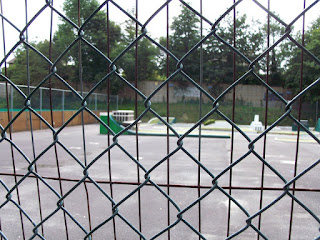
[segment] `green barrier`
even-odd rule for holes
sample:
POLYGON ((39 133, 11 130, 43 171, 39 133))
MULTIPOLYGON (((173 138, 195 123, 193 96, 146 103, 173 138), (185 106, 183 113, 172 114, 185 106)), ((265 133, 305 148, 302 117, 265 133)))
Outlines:
POLYGON ((319 118, 315 127, 315 131, 316 131, 320 132, 320 118, 319 118))
MULTIPOLYGON (((119 124, 110 114, 109 117, 109 126, 113 132, 117 134, 118 133, 124 129, 124 127, 119 124)), ((108 114, 106 113, 100 113, 100 117, 103 122, 107 125, 108 125, 108 114)), ((101 124, 100 125, 100 134, 108 134, 108 129, 106 128, 101 124)), ((127 135, 132 134, 132 131, 128 130, 127 131, 123 133, 123 135, 127 135)))
MULTIPOLYGON (((308 120, 300 120, 300 123, 309 130, 309 127, 308 120)), ((295 122, 292 126, 292 131, 297 131, 298 129, 298 127, 296 123, 295 122)), ((304 131, 304 129, 300 127, 300 131, 304 131)))

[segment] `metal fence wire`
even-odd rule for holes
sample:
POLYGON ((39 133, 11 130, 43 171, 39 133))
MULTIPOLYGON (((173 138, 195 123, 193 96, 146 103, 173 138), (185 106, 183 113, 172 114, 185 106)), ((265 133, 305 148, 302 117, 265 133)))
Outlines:
MULTIPOLYGON (((252 0, 272 21, 285 30, 282 36, 263 50, 254 60, 238 50, 236 42, 229 42, 219 35, 219 25, 230 13, 236 20, 237 8, 246 1, 231 1, 227 10, 213 23, 203 13, 203 4, 201 0, 197 1, 198 7, 182 0, 178 2, 200 19, 200 25, 207 24, 211 27, 208 32, 202 31, 201 40, 185 52, 182 57, 175 56, 170 46, 169 31, 170 20, 169 15, 171 4, 179 1, 166 1, 143 23, 138 18, 138 7, 141 1, 135 1, 135 12, 125 10, 116 0, 105 1, 81 24, 71 21, 56 6, 55 1, 46 0, 41 3, 37 14, 28 17, 23 28, 16 26, 14 20, 7 17, 6 10, 1 0, 1 14, 4 56, 1 62, 2 72, 0 76, 1 81, 13 87, 15 92, 19 93, 23 106, 11 118, 8 86, 7 91, 7 124, 1 118, 0 223, 0 239, 310 239, 320 239, 320 224, 319 149, 320 141, 317 134, 300 123, 301 106, 297 117, 292 115, 292 105, 301 103, 303 96, 320 83, 319 73, 310 85, 304 88, 290 100, 286 100, 271 87, 258 73, 260 64, 282 41, 289 41, 301 49, 301 55, 310 57, 315 65, 320 66, 320 59, 307 49, 292 36, 292 28, 295 23, 304 18, 320 1, 314 1, 304 7, 292 22, 286 22, 266 5, 257 0, 252 0), (248 133, 234 122, 234 114, 229 118, 218 107, 226 93, 237 91, 235 87, 249 77, 287 106, 277 120, 268 124, 266 120, 264 130, 257 134, 248 133), (201 98, 208 98, 213 108, 204 114, 199 101, 199 121, 189 126, 188 130, 182 134, 152 107, 152 99, 162 88, 169 92, 169 85, 178 76, 198 88, 201 98), (152 94, 147 96, 139 90, 138 67, 136 63, 136 80, 133 84, 116 69, 121 69, 121 62, 131 50, 137 51, 138 43, 145 38, 165 54, 167 61, 174 61, 177 69, 167 69, 167 78, 156 87, 152 94), (109 125, 101 120, 86 103, 98 88, 104 86, 109 96, 113 78, 117 79, 132 89, 136 95, 134 122, 118 133, 113 132, 109 125), (135 39, 117 56, 112 59, 108 53, 98 49, 87 35, 85 29, 100 11, 106 11, 108 15, 111 6, 124 14, 136 25, 135 39), (216 97, 202 87, 203 44, 214 40, 228 48, 233 57, 234 74, 236 71, 236 58, 242 59, 248 70, 239 76, 234 75, 233 83, 216 97), (78 93, 59 73, 57 66, 67 52, 75 48, 81 53, 81 47, 88 47, 104 59, 108 71, 87 94, 78 93), (66 21, 77 34, 72 43, 55 59, 47 57, 29 42, 28 32, 41 14, 49 11, 66 21), (80 107, 61 127, 55 128, 53 119, 49 121, 33 108, 31 99, 39 94, 40 87, 50 86, 49 82, 55 80, 72 92, 80 107), (48 66, 48 73, 33 90, 22 91, 6 73, 7 63, 17 49, 24 45, 28 51, 36 53, 48 66), (139 130, 138 122, 147 114, 159 119, 166 127, 167 137, 125 136, 126 132, 136 125, 136 134, 139 130), (231 125, 231 139, 208 139, 201 136, 203 122, 214 114, 231 125), (287 146, 268 138, 284 119, 289 119, 298 126, 296 138, 287 146), (12 133, 11 128, 24 112, 28 113, 31 119, 39 119, 48 130, 32 131, 24 132, 12 133), (83 118, 80 127, 68 134, 69 122, 85 112, 89 113, 101 126, 109 131, 108 136, 90 135, 97 125, 85 125, 83 118), (149 34, 146 28, 161 14, 167 14, 167 42, 163 44, 149 34), (199 79, 193 79, 184 68, 184 63, 196 51, 200 51, 200 66, 199 79), (7 51, 5 37, 9 30, 19 34, 19 38, 13 47, 7 51), (292 151, 287 165, 280 165, 284 151, 292 151), (141 114, 137 112, 138 98, 143 98, 144 108, 141 114), (187 138, 195 129, 199 133, 197 138, 187 138), (303 144, 302 137, 308 137, 311 143, 303 144), (270 151, 277 149, 276 157, 268 155, 270 151), (71 143, 67 141, 67 134, 72 138, 71 143), (75 147, 75 142, 80 142, 80 147, 75 147), (92 150, 98 144, 97 151, 92 150), (219 165, 219 157, 223 163, 219 165)), ((26 8, 34 2, 26 1, 16 8, 26 8)), ((72 1, 78 5, 78 14, 80 19, 82 1, 72 1)), ((170 104, 167 98, 167 117, 170 117, 170 104)), ((83 85, 82 72, 79 71, 79 83, 83 85)), ((233 100, 233 110, 238 106, 233 100)), ((266 103, 266 118, 269 113, 266 103)), ((300 64, 303 70, 303 56, 300 64)), ((26 76, 26 85, 30 83, 26 76)), ((140 57, 136 54, 135 61, 140 57)))

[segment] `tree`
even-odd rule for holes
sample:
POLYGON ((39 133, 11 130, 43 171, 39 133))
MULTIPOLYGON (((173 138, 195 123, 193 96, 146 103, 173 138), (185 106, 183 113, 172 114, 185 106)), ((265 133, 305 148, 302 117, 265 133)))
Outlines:
MULTIPOLYGON (((290 48, 290 42, 286 39, 279 44, 269 52, 269 85, 276 86, 280 86, 285 87, 285 78, 284 74, 285 70, 285 63, 289 58, 291 53, 290 48)), ((274 18, 270 17, 269 27, 267 23, 262 26, 263 42, 263 48, 266 49, 268 48, 267 42, 268 36, 269 38, 269 47, 273 45, 276 41, 282 37, 285 32, 285 27, 280 25, 274 18), (269 31, 269 37, 268 35, 269 31)), ((261 60, 261 67, 264 74, 267 74, 267 59, 266 57, 261 60)))
MULTIPOLYGON (((300 90, 300 76, 301 54, 301 48, 295 47, 292 51, 291 57, 288 62, 286 74, 286 87, 290 88, 296 95, 300 90)), ((314 56, 320 59, 320 18, 316 19, 312 25, 306 32, 304 36, 304 40, 305 48, 311 52, 314 56)), ((320 77, 320 65, 312 58, 308 54, 304 53, 303 69, 302 82, 302 88, 306 88, 307 86, 311 84, 315 81, 320 77)), ((312 102, 319 101, 320 97, 319 93, 320 91, 320 84, 316 84, 318 85, 314 87, 306 94, 306 99, 312 102)), ((302 39, 301 33, 300 32, 297 37, 301 43, 302 39)))
MULTIPOLYGON (((51 65, 42 57, 31 48, 23 44, 15 53, 15 58, 13 64, 10 64, 8 71, 8 77, 16 84, 23 84, 23 85, 27 84, 27 78, 29 77, 31 85, 36 85, 46 77, 49 73, 51 65), (29 64, 27 65, 27 60, 29 64)), ((47 58, 49 58, 49 41, 45 40, 38 43, 31 43, 32 47, 40 52, 47 58)))
MULTIPOLYGON (((79 78, 80 74, 79 69, 80 58, 82 62, 82 75, 84 83, 88 82, 95 83, 102 79, 108 72, 109 63, 98 53, 87 44, 81 41, 81 55, 79 54, 80 42, 79 40, 56 64, 58 74, 72 85, 79 90, 78 86, 80 83, 79 78)), ((83 34, 84 38, 98 49, 107 56, 108 46, 107 25, 108 23, 106 14, 102 9, 83 27, 83 34)), ((58 26, 58 30, 54 35, 52 45, 52 62, 55 62, 58 57, 63 54, 70 44, 78 38, 78 30, 65 20, 58 26)), ((8 75, 16 84, 26 84, 27 74, 27 46, 23 46, 18 49, 15 54, 15 63, 11 64, 8 70, 8 75)), ((48 75, 50 66, 47 62, 31 49, 28 50, 30 84, 37 85, 44 77, 48 75)), ((99 6, 98 0, 80 0, 80 27, 84 22, 99 6)), ((78 0, 64 1, 64 7, 65 15, 74 23, 78 26, 78 0)), ((122 35, 120 26, 109 20, 110 40, 110 46, 111 52, 122 40, 122 35)), ((49 59, 49 41, 46 40, 38 43, 31 44, 49 59)), ((112 80, 111 88, 113 93, 117 92, 120 80, 112 80)), ((63 85, 53 77, 52 82, 54 87, 63 87, 63 85)))
MULTIPOLYGON (((137 46, 138 48, 137 52, 138 60, 137 64, 138 68, 138 81, 155 80, 159 78, 158 66, 158 62, 157 57, 159 54, 159 49, 150 42, 151 41, 144 37, 138 41, 137 46)), ((122 70, 122 75, 129 81, 135 81, 135 53, 136 55, 135 47, 132 47, 119 61, 116 65, 122 70)), ((118 54, 136 38, 136 32, 135 23, 131 20, 126 21, 125 32, 123 40, 117 47, 114 52, 114 53, 118 54)))
MULTIPOLYGON (((62 61, 64 61, 64 65, 68 64, 73 65, 76 70, 74 76, 70 76, 70 80, 79 84, 79 63, 81 58, 82 64, 82 74, 84 82, 97 82, 108 73, 108 69, 109 63, 97 52, 84 42, 81 42, 81 56, 79 53, 80 43, 75 44, 72 48, 66 55, 62 61)), ((106 13, 101 9, 83 28, 83 38, 89 42, 107 56, 108 45, 107 26, 108 22, 106 13)), ((76 24, 81 26, 85 21, 99 6, 98 0, 84 0, 80 1, 80 19, 78 19, 78 0, 71 0, 69 1, 65 1, 63 8, 67 17, 76 24)), ((62 53, 78 36, 78 30, 75 28, 66 21, 65 21, 59 25, 58 30, 54 35, 55 51, 62 53)), ((109 20, 110 38, 110 49, 111 51, 122 41, 121 36, 121 30, 120 26, 109 20)))
MULTIPOLYGON (((213 35, 206 41, 204 56, 204 65, 205 75, 204 80, 209 83, 215 84, 222 83, 232 83, 233 79, 233 56, 235 52, 213 35)), ((236 18, 235 25, 235 48, 251 60, 255 59, 261 51, 262 47, 262 34, 259 27, 260 22, 254 22, 250 23, 256 27, 252 28, 247 22, 247 15, 243 15, 236 18)), ((217 33, 222 39, 232 46, 234 46, 234 29, 233 18, 227 16, 224 21, 220 23, 217 33)), ((248 63, 242 58, 236 54, 236 80, 248 71, 248 63)), ((256 82, 252 76, 243 83, 254 83, 256 82)), ((257 66, 258 69, 261 66, 257 66)))
MULTIPOLYGON (((76 25, 83 26, 82 32, 83 40, 79 40, 79 32, 77 27, 75 27, 66 20, 62 19, 62 23, 58 25, 58 30, 54 35, 52 45, 52 61, 55 62, 61 54, 63 57, 56 64, 58 74, 79 91, 80 79, 81 75, 84 85, 89 83, 91 87, 105 76, 109 70, 109 62, 104 58, 102 54, 107 56, 109 51, 111 61, 115 59, 135 38, 135 25, 133 21, 127 21, 124 35, 119 25, 107 19, 106 11, 101 10, 95 14, 91 20, 85 23, 87 18, 100 6, 97 0, 80 0, 80 19, 78 19, 78 0, 64 1, 63 9, 66 17, 76 25), (99 53, 92 48, 91 44, 103 54, 99 53), (72 43, 72 48, 65 52, 72 43), (108 37, 108 28, 110 34, 108 37)), ((159 63, 156 56, 159 55, 159 49, 152 44, 148 39, 144 37, 138 41, 138 81, 159 79, 158 67, 159 63)), ((31 84, 36 84, 48 74, 50 65, 42 59, 37 54, 30 50, 29 59, 31 84)), ((21 47, 16 53, 16 61, 10 68, 9 72, 16 83, 24 83, 27 75, 26 60, 26 47, 21 47)), ((128 81, 134 81, 135 77, 135 49, 133 46, 116 64, 118 73, 121 73, 128 81)), ((116 95, 123 83, 117 76, 110 76, 110 83, 111 93, 116 95)), ((33 43, 33 46, 48 57, 49 45, 48 41, 33 43)), ((63 86, 60 81, 53 77, 54 87, 63 86)))
MULTIPOLYGON (((169 50, 179 59, 180 59, 195 45, 200 41, 199 20, 197 16, 190 11, 187 7, 183 6, 181 12, 178 16, 173 18, 173 22, 171 27, 172 33, 169 38, 170 42, 169 50)), ((200 69, 199 64, 199 60, 200 56, 198 48, 182 62, 183 66, 183 71, 191 77, 192 79, 197 80, 199 77, 199 73, 200 69)), ((170 58, 169 67, 172 72, 178 68, 176 66, 177 62, 170 58)), ((160 43, 165 46, 166 38, 162 38, 160 43)), ((184 80, 180 74, 176 79, 184 80)), ((162 63, 163 68, 167 66, 162 63)))

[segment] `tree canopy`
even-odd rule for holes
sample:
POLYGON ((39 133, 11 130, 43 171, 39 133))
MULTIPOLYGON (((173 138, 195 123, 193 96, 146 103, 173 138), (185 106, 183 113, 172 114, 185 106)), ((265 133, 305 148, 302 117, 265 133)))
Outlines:
MULTIPOLYGON (((171 26, 172 33, 169 37, 170 46, 169 49, 179 60, 198 42, 200 41, 199 22, 198 17, 185 7, 183 7, 181 12, 178 16, 173 18, 173 22, 171 26)), ((183 67, 183 71, 187 73, 190 77, 194 79, 198 79, 199 75, 199 56, 199 49, 196 49, 188 56, 182 61, 183 67)), ((174 72, 177 68, 177 62, 170 58, 169 64, 169 68, 174 72)), ((165 46, 166 38, 163 38, 159 41, 165 46)), ((183 79, 180 74, 177 78, 182 81, 183 79)), ((165 62, 161 65, 165 68, 165 62)))
MULTIPOLYGON (((123 26, 107 19, 106 9, 102 9, 93 15, 90 21, 85 21, 99 6, 99 2, 95 0, 80 0, 80 16, 78 16, 78 0, 64 1, 63 9, 67 18, 77 26, 82 26, 82 32, 67 21, 63 20, 54 34, 52 45, 52 60, 56 59, 72 44, 71 48, 57 64, 58 74, 76 87, 81 75, 85 83, 96 83, 108 73, 109 63, 102 55, 109 56, 112 62, 136 37, 136 25, 134 21, 128 19, 123 26), (80 33, 83 39, 78 38, 80 33)), ((228 16, 219 24, 217 34, 226 42, 235 47, 251 61, 261 54, 267 47, 267 35, 270 39, 269 46, 279 39, 284 33, 284 29, 271 19, 269 26, 269 36, 267 25, 256 21, 249 21, 246 15, 237 15, 235 22, 235 43, 234 39, 234 26, 233 18, 228 16)), ((200 48, 195 49, 188 56, 184 55, 189 51, 201 40, 200 31, 200 18, 187 8, 183 6, 180 14, 173 18, 169 40, 169 50, 179 60, 183 59, 183 71, 195 81, 199 81, 200 63, 200 48)), ((136 77, 141 81, 166 79, 166 59, 158 47, 144 36, 116 63, 119 74, 129 81, 134 81, 136 77), (136 74, 136 64, 138 70, 136 74)), ((296 93, 300 91, 300 81, 301 49, 289 41, 284 41, 269 52, 269 84, 275 86, 284 86, 296 93)), ((202 43, 203 55, 203 78, 204 82, 214 85, 222 83, 231 83, 234 77, 233 64, 234 51, 213 35, 202 43)), ((38 84, 48 73, 50 65, 31 49, 24 46, 16 51, 14 64, 10 64, 8 75, 16 84, 26 84, 26 77, 29 75, 31 84, 38 84), (26 66, 27 53, 29 60, 29 74, 26 66)), ((318 18, 304 34, 304 45, 316 58, 320 59, 320 18, 318 18)), ((303 59, 303 88, 315 81, 319 78, 320 65, 317 61, 304 52, 303 59)), ((236 79, 248 71, 248 62, 236 54, 236 79)), ((267 67, 266 56, 259 61, 255 67, 257 74, 264 78, 267 73, 267 67)), ((32 46, 48 57, 49 41, 32 42, 32 46)), ((320 85, 308 93, 308 99, 312 101, 319 100, 320 85)), ((112 77, 111 92, 116 93, 121 87, 121 80, 112 77)), ((177 69, 177 61, 169 56, 169 68, 171 73, 177 69)), ((249 84, 257 84, 256 79, 252 76, 242 83, 249 84)), ((302 43, 302 33, 292 34, 298 42, 302 43)), ((166 37, 160 37, 160 44, 166 46, 166 37)), ((173 79, 182 81, 186 79, 180 74, 173 79)), ((204 29, 203 37, 211 30, 204 29)))
MULTIPOLYGON (((78 41, 65 56, 65 64, 73 65, 76 70, 74 75, 69 76, 68 80, 75 82, 79 81, 79 68, 81 67, 82 77, 85 82, 98 82, 103 76, 107 74, 109 64, 103 57, 103 56, 96 51, 89 45, 82 41, 78 41), (81 66, 79 66, 81 58, 81 66), (81 46, 81 51, 78 50, 81 46)), ((108 22, 106 13, 102 10, 94 15, 92 19, 85 24, 83 28, 83 38, 92 44, 96 48, 104 54, 107 55, 108 47, 107 43, 108 39, 107 31, 108 27, 108 22)), ((95 0, 85 1, 80 1, 80 18, 78 19, 78 0, 73 0, 71 1, 65 1, 63 8, 67 17, 74 23, 79 26, 85 23, 86 19, 99 7, 99 3, 95 0)), ((55 50, 61 53, 74 41, 78 38, 78 30, 71 25, 66 21, 59 25, 58 31, 55 33, 54 40, 55 50)), ((121 40, 121 30, 120 26, 109 20, 109 28, 110 34, 109 39, 110 49, 113 49, 121 40)))
MULTIPOLYGON (((307 53, 303 51, 297 47, 292 47, 291 53, 290 57, 288 61, 286 75, 286 86, 294 91, 294 93, 298 93, 300 91, 301 61, 303 57, 302 83, 302 89, 313 83, 315 81, 320 78, 320 67, 319 63, 320 55, 320 17, 314 21, 310 28, 305 32, 304 37, 304 42, 305 48, 312 53, 314 57, 312 57, 307 53), (314 59, 317 58, 318 62, 314 59)), ((320 101, 320 86, 319 84, 310 90, 306 96, 308 100, 313 101, 320 101)), ((297 36, 298 42, 303 43, 301 33, 297 36)))

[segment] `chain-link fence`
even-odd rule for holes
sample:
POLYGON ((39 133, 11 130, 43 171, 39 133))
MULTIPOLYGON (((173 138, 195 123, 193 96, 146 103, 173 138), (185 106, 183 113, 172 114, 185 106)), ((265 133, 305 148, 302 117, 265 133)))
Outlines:
MULTIPOLYGON (((50 96, 49 91, 51 91, 52 101, 54 107, 54 111, 61 110, 59 111, 75 110, 79 108, 79 104, 77 100, 70 90, 52 89, 40 87, 38 91, 33 95, 32 99, 32 108, 39 112, 46 111, 50 111, 50 96)), ((24 107, 24 98, 10 85, 6 85, 2 82, 0 85, 0 110, 5 111, 7 110, 6 91, 6 86, 8 88, 8 96, 9 108, 11 112, 18 111, 24 107)), ((102 110, 106 111, 108 107, 108 98, 106 94, 94 93, 88 97, 88 103, 89 107, 95 111, 102 110)), ((111 105, 113 110, 118 110, 119 98, 116 94, 109 96, 111 105)), ((26 96, 28 93, 28 86, 22 85, 16 85, 26 96)), ((30 92, 37 87, 31 86, 30 85, 30 92)), ((88 92, 83 92, 84 95, 88 94, 88 92)))
MULTIPOLYGON (((1 1, 2 36, 4 57, 1 61, 2 72, 0 78, 5 85, 5 91, 1 93, 7 113, 6 119, 1 119, 0 222, 0 239, 320 239, 319 177, 320 147, 319 133, 300 123, 303 106, 303 97, 310 95, 320 85, 319 70, 315 71, 311 82, 306 84, 304 74, 312 65, 319 69, 320 64, 319 55, 311 49, 305 47, 303 29, 299 40, 293 35, 292 28, 299 21, 307 16, 309 12, 319 7, 319 1, 299 1, 303 6, 297 7, 298 13, 292 21, 285 21, 270 9, 270 1, 228 1, 226 10, 216 13, 214 21, 202 10, 220 5, 221 1, 179 1, 153 1, 153 10, 144 21, 140 20, 138 8, 147 3, 142 0, 133 1, 134 10, 126 10, 128 6, 120 1, 112 0, 99 3, 97 7, 86 12, 82 7, 87 1, 68 1, 66 10, 73 8, 77 10, 69 19, 55 1, 41 1, 34 15, 28 16, 28 8, 35 3, 27 0, 19 5, 11 0, 11 5, 25 10, 26 21, 21 27, 7 14, 8 1, 1 1), (289 101, 270 86, 268 68, 272 66, 271 55, 286 40, 300 52, 297 71, 301 72, 299 82, 300 89, 289 101), (135 121, 118 133, 114 133, 108 122, 101 121, 94 111, 99 107, 97 90, 105 89, 106 102, 110 104, 111 90, 115 85, 119 88, 128 88, 134 96, 135 121), (235 111, 243 103, 236 100, 237 87, 248 80, 265 88, 265 107, 262 131, 257 133, 235 123, 236 114, 247 114, 235 111), (251 55, 239 48, 240 34, 237 30, 237 9, 248 3, 267 18, 265 45, 261 52, 251 55), (177 80, 183 80, 197 89, 197 121, 193 124, 185 125, 186 131, 178 131, 175 124, 168 124, 171 115, 170 86, 177 80), (173 3, 179 3, 190 16, 184 20, 186 26, 188 18, 195 17, 200 31, 198 41, 185 48, 182 56, 174 55, 173 40, 169 32, 171 24, 170 11, 173 3), (146 40, 158 49, 165 63, 158 69, 165 72, 165 79, 158 82, 151 94, 146 94, 139 90, 144 81, 138 81, 147 63, 140 64, 139 44, 146 40), (126 45, 112 45, 122 49, 112 57, 111 10, 133 22, 132 41, 126 45), (49 17, 50 38, 45 52, 36 47, 28 38, 28 32, 45 12, 49 17), (206 74, 212 68, 214 72, 220 70, 219 64, 231 66, 232 74, 227 77, 232 80, 226 89, 213 92, 203 87, 206 74), (8 63, 15 51, 22 51, 21 47, 25 48, 26 71, 24 76, 27 90, 16 84, 8 63), (165 126, 166 137, 139 136, 139 122, 146 114, 159 119, 165 126), (218 129, 230 134, 230 139, 207 139, 202 136, 203 123, 213 116, 222 120, 229 128, 218 129), (53 16, 60 16, 66 29, 75 35, 70 42, 61 48, 52 48, 53 16), (61 127, 55 128, 53 113, 49 120, 41 116, 38 109, 68 109, 69 103, 76 111, 69 116, 61 127), (84 94, 83 86, 92 61, 88 60, 90 52, 98 56, 93 66, 103 63, 104 69, 90 90, 84 94), (208 71, 205 67, 204 56, 212 54, 207 47, 209 43, 217 44, 222 51, 229 52, 225 59, 214 58, 208 71), (31 131, 12 133, 10 129, 24 112, 28 112, 31 131), (285 106, 275 120, 269 121, 268 99, 270 94, 285 106), (146 31, 162 14, 166 37, 160 40, 146 31), (39 76, 36 82, 32 76, 31 53, 39 57, 47 72, 39 76), (77 66, 77 84, 82 89, 79 93, 64 76, 72 64, 77 66), (153 99, 163 89, 167 94, 163 100, 166 104, 165 114, 159 114, 153 99), (97 125, 85 125, 84 112, 93 117, 98 124, 109 132, 107 136, 98 134, 97 125), (225 114, 223 99, 229 92, 233 94, 231 114, 225 114), (50 87, 55 81, 67 89, 70 98, 58 97, 56 101, 53 95, 64 95, 66 91, 58 92, 50 87), (100 49, 97 39, 91 36, 91 29, 101 34, 106 30, 108 38, 102 40, 104 48, 100 49), (284 120, 297 126, 297 132, 280 131, 279 127, 284 120), (230 16, 231 42, 224 33, 220 24, 230 16), (102 14, 106 14, 106 29, 99 29, 100 25, 90 24, 102 14), (11 49, 6 48, 8 32, 15 32, 18 37, 11 49), (49 129, 40 131, 33 131, 33 119, 37 119, 49 129), (279 36, 272 35, 270 21, 283 30, 279 36), (82 116, 80 127, 68 127, 77 116, 82 116), (134 69, 126 72, 126 59, 134 59, 134 69), (135 126, 136 136, 124 135, 135 126), (65 56, 73 51, 77 53, 66 62, 65 56), (187 138, 195 130, 199 132, 197 138, 187 138), (191 67, 196 65, 197 75, 191 74, 191 67), (135 80, 134 85, 129 77, 133 70, 135 80), (292 114, 294 104, 298 106, 298 113, 292 114), (206 102, 212 103, 209 110, 203 107, 206 102), (306 66, 304 62, 307 57, 313 63, 306 66), (18 110, 15 115, 11 115, 13 108, 18 110), (198 60, 189 62, 195 55, 198 60), (31 82, 36 83, 35 88, 31 88, 31 82), (169 62, 174 62, 174 70, 169 62), (245 65, 245 70, 238 71, 245 65), (273 36, 274 42, 269 41, 273 36)), ((109 113, 112 107, 107 103, 106 109, 109 113)))

